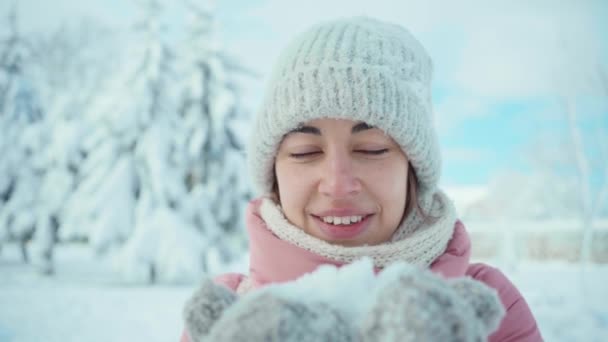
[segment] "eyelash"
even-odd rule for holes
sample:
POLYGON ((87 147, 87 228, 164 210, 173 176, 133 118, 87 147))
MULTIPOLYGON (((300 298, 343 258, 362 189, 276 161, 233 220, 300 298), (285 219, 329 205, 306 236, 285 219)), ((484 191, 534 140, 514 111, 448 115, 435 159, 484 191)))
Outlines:
MULTIPOLYGON (((378 150, 355 150, 355 152, 357 152, 362 153, 368 155, 380 155, 385 153, 388 152, 388 149, 382 149, 378 150)), ((297 159, 298 158, 304 158, 315 155, 322 152, 318 151, 313 151, 315 152, 297 153, 293 153, 289 156, 297 159)))
POLYGON ((372 155, 380 155, 385 153, 389 151, 388 150, 386 147, 385 149, 373 150, 358 150, 354 152, 359 152, 372 155))

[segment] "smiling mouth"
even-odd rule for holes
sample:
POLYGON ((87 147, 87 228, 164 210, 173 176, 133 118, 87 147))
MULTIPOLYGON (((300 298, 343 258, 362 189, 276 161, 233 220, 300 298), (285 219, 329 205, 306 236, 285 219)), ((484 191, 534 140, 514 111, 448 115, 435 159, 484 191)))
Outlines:
POLYGON ((311 215, 316 219, 325 223, 337 226, 346 226, 355 224, 360 222, 364 220, 373 215, 374 214, 368 214, 364 215, 360 215, 340 216, 323 216, 311 215))
POLYGON ((365 215, 354 215, 352 216, 344 216, 340 217, 336 216, 331 216, 319 217, 322 221, 329 224, 338 225, 348 225, 360 222, 364 219, 365 215))
POLYGON ((318 227, 323 234, 327 238, 331 240, 347 240, 356 238, 366 230, 370 223, 369 218, 374 215, 372 213, 367 215, 335 216, 326 216, 322 217, 313 215, 318 227))

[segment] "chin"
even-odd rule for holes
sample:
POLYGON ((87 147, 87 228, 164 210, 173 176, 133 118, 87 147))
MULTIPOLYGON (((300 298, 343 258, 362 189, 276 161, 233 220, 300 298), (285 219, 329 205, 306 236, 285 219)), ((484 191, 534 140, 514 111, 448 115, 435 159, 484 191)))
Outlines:
POLYGON ((367 243, 359 241, 338 241, 334 243, 345 247, 356 247, 360 246, 367 245, 367 243))
POLYGON ((370 243, 360 239, 328 239, 322 235, 320 234, 315 234, 314 236, 319 239, 331 244, 346 247, 357 247, 367 245, 371 245, 370 243))

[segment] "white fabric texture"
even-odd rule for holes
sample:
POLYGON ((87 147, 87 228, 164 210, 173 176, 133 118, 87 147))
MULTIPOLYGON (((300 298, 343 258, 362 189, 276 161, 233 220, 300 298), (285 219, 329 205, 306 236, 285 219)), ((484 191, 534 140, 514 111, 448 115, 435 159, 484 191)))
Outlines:
POLYGON ((264 198, 260 208, 260 214, 269 229, 281 239, 316 254, 338 262, 349 263, 366 256, 373 258, 374 266, 382 268, 394 262, 402 261, 423 267, 427 267, 444 252, 452 236, 456 219, 456 214, 453 204, 442 191, 436 191, 432 201, 421 203, 422 210, 434 219, 422 220, 419 213, 415 210, 404 221, 396 231, 391 241, 378 245, 372 245, 349 247, 331 244, 308 234, 288 221, 279 206, 269 198, 264 198))
POLYGON ((432 61, 422 45, 403 27, 364 17, 358 17, 327 22, 313 27, 295 38, 283 52, 275 66, 266 91, 263 103, 257 114, 249 145, 248 160, 253 182, 262 195, 271 192, 274 181, 274 161, 278 147, 284 135, 307 121, 322 118, 339 118, 365 122, 382 130, 397 142, 410 160, 418 178, 419 191, 424 196, 435 191, 440 174, 441 163, 436 134, 433 125, 431 98, 432 61))

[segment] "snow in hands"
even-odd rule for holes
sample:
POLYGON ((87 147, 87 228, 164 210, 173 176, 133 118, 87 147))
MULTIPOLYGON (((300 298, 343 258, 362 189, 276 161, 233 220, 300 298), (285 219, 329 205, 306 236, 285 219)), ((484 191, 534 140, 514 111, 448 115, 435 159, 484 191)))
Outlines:
POLYGON ((327 265, 292 282, 267 286, 239 297, 226 288, 215 284, 207 279, 186 304, 184 311, 187 331, 193 341, 230 341, 237 340, 260 341, 332 341, 476 341, 484 339, 497 328, 504 314, 504 310, 495 291, 470 278, 444 279, 428 270, 401 263, 392 264, 376 275, 371 259, 364 259, 340 268, 327 265))

